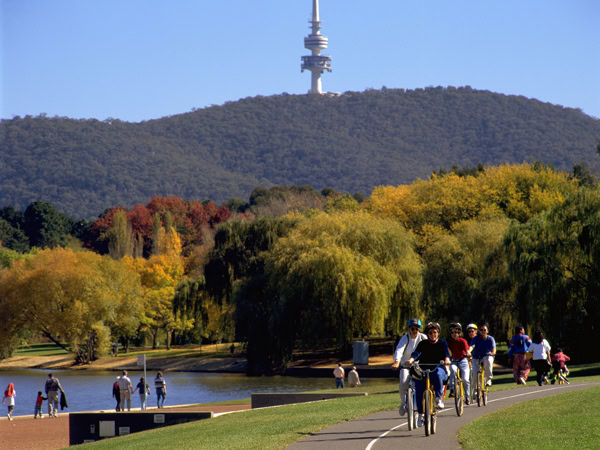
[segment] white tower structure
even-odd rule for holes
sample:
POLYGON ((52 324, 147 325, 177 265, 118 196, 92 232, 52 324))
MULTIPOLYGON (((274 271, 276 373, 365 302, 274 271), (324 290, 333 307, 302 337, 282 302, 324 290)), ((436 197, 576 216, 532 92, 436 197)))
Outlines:
POLYGON ((318 0, 313 0, 312 13, 311 27, 311 34, 303 39, 305 48, 311 50, 312 54, 309 56, 302 56, 301 72, 308 69, 311 73, 311 88, 308 94, 322 94, 321 74, 326 70, 331 72, 331 56, 320 55, 321 50, 327 49, 328 43, 328 38, 320 34, 321 28, 319 18, 319 4, 318 0))

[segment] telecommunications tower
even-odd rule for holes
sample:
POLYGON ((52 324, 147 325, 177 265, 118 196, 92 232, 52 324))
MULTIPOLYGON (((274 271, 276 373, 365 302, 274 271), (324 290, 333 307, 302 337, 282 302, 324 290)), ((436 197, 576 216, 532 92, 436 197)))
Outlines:
POLYGON ((328 38, 320 34, 319 8, 319 4, 318 0, 313 0, 312 16, 311 25, 311 34, 303 39, 305 48, 311 50, 312 54, 309 56, 302 56, 301 71, 308 70, 311 72, 311 88, 308 94, 322 94, 321 74, 326 70, 331 72, 331 56, 320 55, 321 50, 327 49, 328 43, 328 38))

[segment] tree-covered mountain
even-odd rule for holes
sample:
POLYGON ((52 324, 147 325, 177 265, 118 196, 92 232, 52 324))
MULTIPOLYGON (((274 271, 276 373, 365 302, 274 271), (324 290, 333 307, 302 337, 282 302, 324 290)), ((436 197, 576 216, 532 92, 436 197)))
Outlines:
POLYGON ((328 186, 340 191, 370 193, 374 186, 406 184, 418 177, 424 178, 437 169, 462 166, 540 161, 568 171, 581 161, 594 173, 600 170, 596 147, 600 133, 600 120, 586 115, 580 111, 517 96, 510 96, 469 88, 438 87, 408 91, 389 89, 348 92, 336 97, 324 96, 286 95, 250 98, 141 123, 129 123, 114 119, 103 121, 40 116, 3 120, 0 124, 0 206, 11 206, 22 210, 35 200, 47 201, 61 211, 74 218, 90 218, 115 205, 129 207, 137 203, 144 204, 154 195, 174 195, 191 200, 212 200, 220 203, 233 197, 247 198, 256 186, 309 185, 319 189, 328 186))

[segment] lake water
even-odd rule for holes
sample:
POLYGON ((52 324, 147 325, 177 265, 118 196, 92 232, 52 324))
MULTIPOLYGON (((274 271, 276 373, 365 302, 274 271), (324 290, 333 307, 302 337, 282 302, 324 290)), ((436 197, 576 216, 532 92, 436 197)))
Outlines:
MULTIPOLYGON (((248 377, 242 374, 229 374, 174 372, 166 372, 164 377, 167 384, 167 394, 165 406, 172 405, 204 403, 249 398, 252 393, 265 392, 294 392, 335 388, 334 378, 302 378, 285 376, 263 377, 248 377)), ((116 403, 112 396, 112 386, 120 372, 108 371, 84 371, 27 369, 21 370, 0 371, 0 394, 3 394, 9 382, 14 383, 16 392, 15 403, 15 415, 33 415, 34 407, 38 391, 44 391, 45 382, 50 371, 59 379, 66 393, 69 406, 64 412, 72 412, 96 410, 113 411, 116 403)), ((147 372, 150 387, 152 392, 148 399, 148 406, 157 406, 153 383, 156 372, 147 372)), ((144 371, 129 371, 129 376, 135 389, 144 371)), ((360 379, 363 384, 385 383, 386 379, 360 379)), ((132 397, 132 408, 139 408, 140 403, 137 391, 132 397)), ((7 411, 5 405, 1 405, 0 415, 5 416, 7 411)), ((43 413, 47 415, 47 401, 43 405, 43 413)))

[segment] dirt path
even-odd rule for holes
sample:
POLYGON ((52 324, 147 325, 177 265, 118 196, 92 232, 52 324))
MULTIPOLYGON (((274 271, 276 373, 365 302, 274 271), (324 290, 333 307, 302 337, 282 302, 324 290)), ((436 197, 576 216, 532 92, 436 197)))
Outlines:
MULTIPOLYGON (((69 447, 69 419, 68 414, 59 414, 59 418, 49 418, 45 414, 43 419, 34 419, 30 416, 15 417, 13 421, 8 421, 6 417, 0 418, 0 449, 5 450, 53 450, 69 447)), ((165 408, 165 410, 178 411, 211 411, 216 414, 220 413, 250 409, 250 404, 242 405, 197 406, 165 408)), ((156 408, 148 408, 151 410, 156 408)))
POLYGON ((327 448, 329 450, 347 450, 351 449, 384 450, 402 448, 409 448, 414 450, 438 448, 449 449, 460 449, 456 438, 458 431, 463 425, 481 416, 518 402, 544 397, 558 393, 600 385, 600 383, 573 383, 569 385, 562 385, 534 386, 511 390, 496 392, 490 392, 488 406, 478 408, 477 404, 466 407, 462 417, 457 416, 453 405, 446 401, 446 405, 451 407, 440 412, 437 424, 437 434, 425 438, 423 427, 408 432, 406 419, 399 416, 397 410, 378 413, 340 424, 327 428, 304 438, 288 447, 291 450, 307 450, 327 448))

